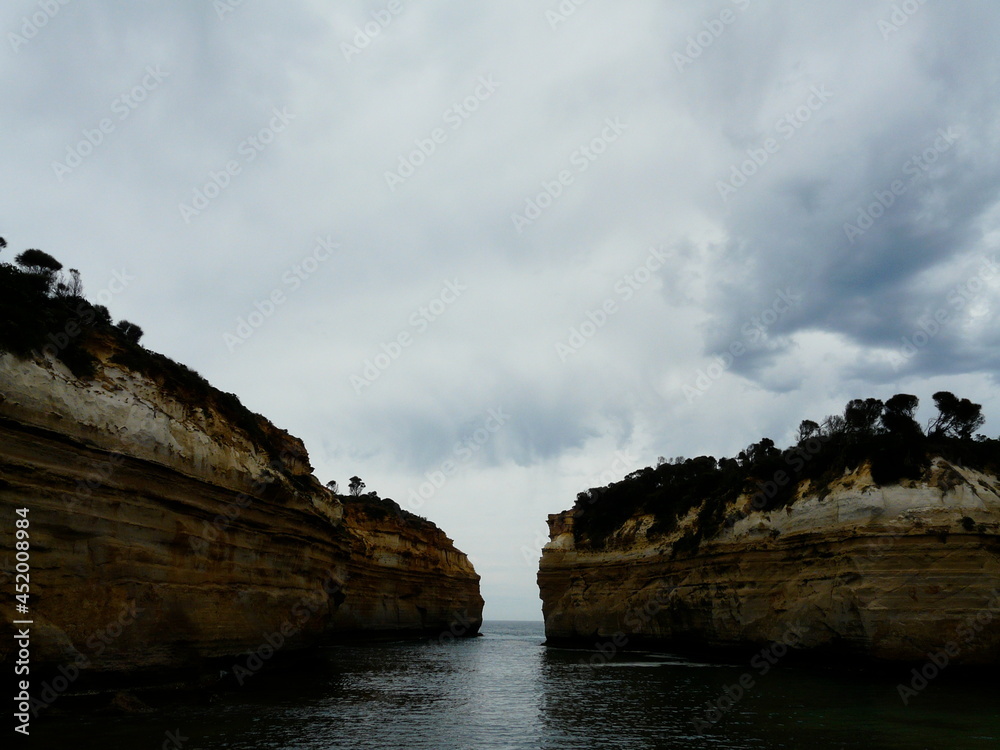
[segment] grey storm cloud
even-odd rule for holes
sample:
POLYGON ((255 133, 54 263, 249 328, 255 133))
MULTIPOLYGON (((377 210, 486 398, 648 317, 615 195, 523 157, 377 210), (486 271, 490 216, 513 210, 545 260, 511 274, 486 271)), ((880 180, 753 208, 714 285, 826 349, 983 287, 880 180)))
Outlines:
MULTIPOLYGON (((743 275, 723 287, 715 345, 724 347, 733 334, 778 287, 791 286, 805 298, 800 308, 775 323, 773 333, 789 347, 792 332, 817 329, 842 334, 863 347, 905 348, 904 338, 919 330, 924 316, 945 307, 953 324, 964 312, 950 293, 972 281, 992 250, 986 237, 998 203, 997 104, 988 82, 997 79, 998 67, 989 31, 995 12, 983 3, 946 7, 923 5, 896 31, 879 25, 892 17, 892 7, 873 9, 879 23, 850 3, 840 9, 841 21, 822 33, 835 43, 849 30, 855 47, 840 69, 824 64, 832 51, 821 44, 799 61, 799 70, 816 70, 798 87, 804 92, 809 80, 833 92, 827 104, 799 118, 804 123, 786 140, 770 124, 780 121, 785 102, 747 117, 766 125, 750 137, 743 130, 740 144, 757 153, 768 134, 776 139, 780 149, 756 170, 749 150, 732 157, 744 185, 729 193, 725 225, 730 238, 722 259, 746 269, 743 275), (949 291, 925 283, 928 272, 949 280, 949 291)), ((906 370, 926 376, 969 368, 989 372, 995 363, 987 329, 978 348, 954 325, 944 325, 906 370)), ((801 37, 803 22, 815 12, 812 5, 788 8, 790 47, 801 37)), ((733 368, 750 375, 775 352, 766 350, 759 356, 744 357, 733 368)), ((885 376, 876 369, 868 374, 878 382, 885 376)), ((788 45, 778 45, 777 54, 787 55, 788 45)), ((759 102, 767 102, 767 92, 759 90, 759 102)))
POLYGON ((820 418, 852 398, 951 389, 983 403, 988 420, 1000 417, 994 382, 1000 341, 997 320, 1000 160, 995 42, 1000 9, 992 2, 720 0, 695 3, 532 2, 192 2, 13 0, 0 11, 0 86, 4 94, 0 231, 14 252, 37 246, 82 272, 87 295, 99 295, 123 269, 132 280, 108 301, 113 314, 142 324, 148 346, 183 362, 305 441, 323 480, 361 475, 371 487, 402 501, 476 434, 493 408, 511 417, 458 462, 461 470, 420 508, 477 559, 487 600, 523 603, 490 616, 538 617, 532 570, 522 562, 547 514, 568 507, 577 492, 621 465, 620 450, 645 465, 662 455, 732 454, 766 433, 780 442, 803 417, 820 418), (667 259, 625 294, 654 247, 667 259), (440 294, 450 280, 466 288, 445 305, 440 294), (321 237, 336 245, 320 262, 314 252, 321 237), (378 374, 359 390, 369 362, 378 374))

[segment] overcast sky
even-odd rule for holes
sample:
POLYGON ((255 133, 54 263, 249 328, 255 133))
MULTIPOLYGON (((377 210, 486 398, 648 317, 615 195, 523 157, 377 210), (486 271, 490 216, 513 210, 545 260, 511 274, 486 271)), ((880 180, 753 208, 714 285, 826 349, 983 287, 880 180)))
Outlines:
POLYGON ((1000 8, 995 2, 720 0, 713 2, 483 0, 473 3, 424 2, 8 0, 1 11, 0 230, 14 252, 37 246, 82 272, 87 295, 145 328, 144 345, 184 362, 306 442, 321 481, 361 476, 370 488, 437 522, 477 564, 490 619, 541 619, 535 577, 547 514, 569 508, 578 492, 669 456, 732 455, 764 435, 787 445, 798 422, 840 410, 849 398, 915 393, 929 417, 932 393, 943 388, 984 403, 988 435, 1000 433, 997 306, 1000 265, 1000 132, 997 42, 1000 8))

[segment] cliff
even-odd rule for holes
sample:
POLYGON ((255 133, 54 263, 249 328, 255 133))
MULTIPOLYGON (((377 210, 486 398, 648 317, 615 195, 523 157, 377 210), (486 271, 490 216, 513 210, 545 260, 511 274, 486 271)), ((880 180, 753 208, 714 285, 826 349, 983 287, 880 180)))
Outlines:
POLYGON ((550 541, 543 550, 538 578, 549 642, 576 641, 592 647, 609 640, 617 645, 655 642, 659 647, 756 648, 793 639, 800 656, 921 661, 948 648, 952 663, 995 664, 1000 662, 1000 487, 996 477, 934 456, 921 477, 879 485, 865 463, 829 483, 799 481, 785 506, 757 511, 752 494, 742 492, 721 507, 719 528, 705 528, 705 504, 696 502, 668 532, 658 533, 653 514, 638 510, 595 543, 578 529, 588 504, 549 517, 550 541))
MULTIPOLYGON (((79 379, 60 361, 49 355, 20 358, 0 353, 0 503, 5 521, 0 531, 8 590, 13 589, 15 508, 29 508, 32 665, 78 664, 95 672, 130 672, 146 669, 186 669, 216 657, 233 657, 255 650, 277 633, 287 651, 357 635, 478 633, 483 605, 478 576, 464 554, 434 525, 376 498, 344 503, 314 477, 303 443, 243 408, 234 397, 211 388, 193 372, 111 335, 88 334, 87 351, 95 360, 94 377, 79 379)), ((0 609, 8 622, 19 618, 8 595, 0 609)), ((13 656, 9 639, 0 644, 0 657, 9 661, 13 656)))

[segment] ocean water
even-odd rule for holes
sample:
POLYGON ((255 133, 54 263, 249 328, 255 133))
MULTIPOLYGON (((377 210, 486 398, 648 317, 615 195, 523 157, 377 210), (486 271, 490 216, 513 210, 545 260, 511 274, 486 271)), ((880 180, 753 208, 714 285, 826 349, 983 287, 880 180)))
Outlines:
POLYGON ((662 653, 626 653, 607 660, 591 651, 545 648, 541 623, 486 622, 481 638, 452 641, 399 642, 329 648, 315 658, 308 670, 262 670, 239 688, 158 706, 154 713, 120 716, 90 712, 83 716, 62 710, 34 719, 31 747, 117 748, 161 748, 251 750, 363 750, 534 750, 708 748, 1000 748, 1000 689, 994 680, 943 673, 904 705, 895 686, 908 675, 873 675, 777 665, 762 675, 759 663, 705 664, 662 653), (748 687, 738 696, 741 677, 748 687))

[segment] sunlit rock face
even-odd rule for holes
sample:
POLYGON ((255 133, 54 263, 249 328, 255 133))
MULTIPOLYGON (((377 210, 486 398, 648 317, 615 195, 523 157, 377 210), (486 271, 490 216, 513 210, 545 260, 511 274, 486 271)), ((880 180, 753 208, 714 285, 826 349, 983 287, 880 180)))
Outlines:
POLYGON ((990 664, 1000 661, 1000 489, 997 478, 937 458, 920 480, 878 487, 864 465, 817 493, 804 482, 792 506, 765 513, 750 510, 751 497, 742 495, 726 510, 732 521, 692 552, 675 552, 674 544, 697 525, 697 507, 668 536, 649 538, 646 533, 653 520, 650 516, 633 516, 596 549, 583 549, 572 529, 577 510, 549 516, 551 542, 543 550, 538 578, 548 638, 595 645, 607 641, 655 642, 660 646, 755 647, 793 639, 798 656, 922 661, 949 648, 949 663, 990 664))
MULTIPOLYGON (((234 422, 233 410, 219 407, 226 398, 186 396, 184 387, 160 381, 111 361, 113 341, 108 351, 95 350, 101 362, 94 381, 80 382, 59 362, 49 359, 20 360, 0 353, 0 501, 5 519, 13 519, 16 508, 29 508, 31 655, 34 664, 77 664, 95 671, 128 671, 146 668, 184 668, 212 658, 245 654, 272 640, 288 651, 356 635, 417 634, 475 635, 483 615, 478 576, 467 558, 435 525, 375 501, 343 503, 315 478, 302 442, 249 411, 234 422)), ((13 520, 0 529, 6 588, 12 591, 15 568, 13 520)), ((8 595, 0 608, 7 622, 21 618, 8 595)), ((0 651, 5 662, 13 658, 11 643, 3 642, 0 651)))

